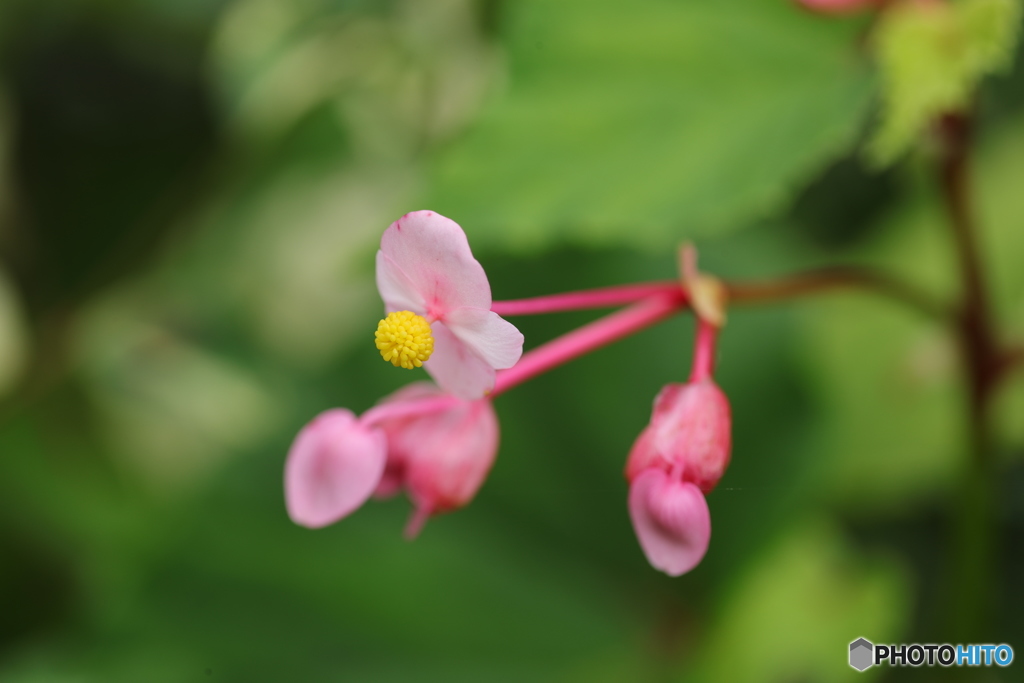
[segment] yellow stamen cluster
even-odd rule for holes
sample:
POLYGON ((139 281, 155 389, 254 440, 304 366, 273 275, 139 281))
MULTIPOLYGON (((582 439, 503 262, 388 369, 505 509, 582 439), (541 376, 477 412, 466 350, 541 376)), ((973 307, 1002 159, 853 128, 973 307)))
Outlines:
POLYGON ((376 346, 385 361, 391 362, 394 366, 409 369, 422 366, 431 356, 433 349, 433 340, 428 322, 421 316, 409 311, 391 312, 386 318, 380 321, 375 334, 376 346))

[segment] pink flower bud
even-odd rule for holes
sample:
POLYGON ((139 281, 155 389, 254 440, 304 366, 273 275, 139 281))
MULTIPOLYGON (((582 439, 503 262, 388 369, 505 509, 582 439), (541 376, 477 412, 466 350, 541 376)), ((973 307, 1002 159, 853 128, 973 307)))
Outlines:
POLYGON ((385 467, 386 447, 384 434, 379 430, 370 428, 360 423, 350 411, 342 409, 332 409, 319 414, 299 432, 290 449, 285 466, 285 497, 288 514, 295 523, 312 528, 323 527, 345 517, 363 504, 378 485, 385 467))
POLYGON ((640 544, 651 565, 671 576, 678 576, 691 570, 702 560, 708 548, 711 530, 709 509, 701 490, 692 483, 680 481, 661 469, 651 468, 640 473, 630 484, 629 511, 640 544))
POLYGON ((650 422, 633 445, 626 467, 626 478, 632 482, 645 471, 653 468, 676 474, 681 481, 693 483, 705 492, 712 490, 723 474, 729 462, 731 447, 731 421, 729 404, 724 394, 708 376, 701 380, 684 384, 671 384, 664 387, 655 400, 653 414, 650 422))
MULTIPOLYGON (((482 484, 495 460, 499 437, 498 421, 490 401, 486 399, 471 401, 454 399, 446 409, 401 418, 381 420, 379 424, 387 435, 388 451, 387 473, 377 491, 377 495, 388 495, 404 484, 416 509, 405 532, 409 536, 416 536, 429 516, 464 506, 472 499, 482 484)), ((386 399, 384 405, 446 395, 440 389, 426 384, 415 384, 404 388, 386 399)))

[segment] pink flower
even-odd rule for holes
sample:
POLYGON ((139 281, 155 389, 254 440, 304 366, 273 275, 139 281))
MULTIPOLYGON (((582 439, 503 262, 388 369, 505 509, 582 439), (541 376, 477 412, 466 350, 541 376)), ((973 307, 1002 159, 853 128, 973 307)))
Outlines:
POLYGON ((389 315, 378 330, 378 346, 386 360, 405 367, 423 366, 445 391, 467 400, 480 399, 494 387, 495 370, 513 367, 522 354, 523 336, 514 326, 490 310, 492 302, 489 283, 483 269, 473 256, 464 232, 458 224, 431 211, 417 211, 404 215, 384 232, 376 259, 377 284, 389 315), (422 324, 429 324, 429 334, 422 324))
POLYGON ((360 423, 350 411, 342 409, 332 409, 319 414, 299 432, 290 449, 285 466, 285 495, 288 514, 295 523, 312 528, 324 527, 346 516, 362 505, 378 485, 385 467, 387 448, 384 433, 360 423))
MULTIPOLYGON (((381 419, 379 423, 387 436, 387 470, 377 491, 378 496, 391 495, 404 485, 416 509, 406 529, 406 536, 416 536, 429 516, 462 507, 472 499, 482 484, 494 462, 497 451, 499 435, 498 421, 490 401, 481 399, 473 401, 455 400, 445 410, 381 419)), ((403 388, 383 401, 380 408, 386 411, 386 406, 445 396, 439 388, 426 383, 417 383, 403 388)))
POLYGON ((490 400, 467 401, 453 396, 428 383, 415 383, 396 392, 357 419, 349 410, 336 409, 323 412, 301 430, 290 449, 285 469, 285 495, 288 514, 295 523, 313 528, 329 525, 356 510, 373 494, 383 498, 405 487, 416 508, 405 533, 410 537, 416 536, 428 517, 466 505, 478 490, 494 462, 498 444, 498 422, 490 400))

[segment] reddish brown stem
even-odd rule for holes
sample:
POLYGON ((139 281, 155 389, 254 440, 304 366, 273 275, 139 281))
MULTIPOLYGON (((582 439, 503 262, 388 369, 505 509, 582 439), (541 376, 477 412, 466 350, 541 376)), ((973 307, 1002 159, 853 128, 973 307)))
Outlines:
POLYGON ((730 302, 737 303, 766 303, 818 293, 832 289, 857 288, 867 289, 906 305, 928 317, 943 319, 949 318, 951 312, 947 306, 925 292, 911 285, 886 274, 868 268, 849 266, 836 266, 760 282, 726 283, 730 302))

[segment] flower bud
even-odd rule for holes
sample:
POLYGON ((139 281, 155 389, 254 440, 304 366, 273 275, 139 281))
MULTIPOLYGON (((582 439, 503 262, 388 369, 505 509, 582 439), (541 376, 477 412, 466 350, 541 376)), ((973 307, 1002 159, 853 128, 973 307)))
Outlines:
POLYGON ((632 482, 644 471, 654 468, 675 474, 681 481, 693 483, 705 492, 712 490, 723 474, 729 462, 731 447, 731 420, 729 404, 724 394, 710 378, 684 384, 671 384, 664 387, 655 400, 651 421, 634 443, 626 467, 626 478, 632 482))
MULTIPOLYGON (((464 506, 471 500, 482 484, 495 460, 499 437, 498 421, 490 401, 484 399, 472 401, 458 400, 446 409, 405 418, 381 421, 380 426, 387 435, 388 451, 387 472, 377 495, 386 495, 393 492, 403 484, 416 508, 405 534, 415 536, 429 516, 464 506)), ((385 403, 413 400, 431 396, 445 396, 444 392, 430 385, 418 384, 404 388, 387 399, 385 403)))

